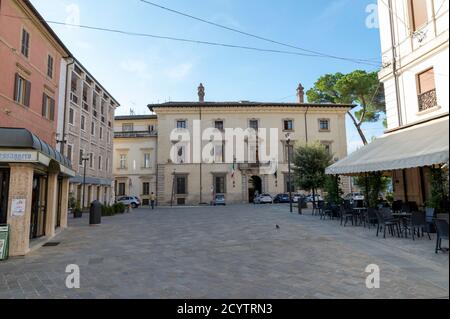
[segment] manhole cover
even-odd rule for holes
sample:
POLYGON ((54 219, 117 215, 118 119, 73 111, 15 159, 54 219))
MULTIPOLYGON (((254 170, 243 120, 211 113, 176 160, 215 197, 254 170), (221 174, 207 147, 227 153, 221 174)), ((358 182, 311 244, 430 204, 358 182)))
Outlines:
POLYGON ((44 243, 43 247, 52 247, 57 246, 61 243, 59 242, 50 242, 45 244, 44 243))

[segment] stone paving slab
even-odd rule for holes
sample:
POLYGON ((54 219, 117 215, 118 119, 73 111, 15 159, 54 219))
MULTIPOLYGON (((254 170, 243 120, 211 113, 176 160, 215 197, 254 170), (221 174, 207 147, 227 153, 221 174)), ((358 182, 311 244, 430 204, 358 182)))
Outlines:
POLYGON ((376 230, 353 226, 341 227, 337 221, 321 220, 307 212, 305 215, 289 214, 287 205, 237 205, 224 207, 160 208, 156 210, 138 209, 129 214, 104 218, 101 226, 89 227, 87 217, 70 221, 70 228, 54 239, 61 242, 59 246, 42 248, 25 257, 0 263, 0 298, 202 298, 449 298, 449 265, 448 252, 436 255, 434 251, 435 242, 424 238, 419 240, 376 237, 376 230), (66 268, 68 264, 79 264, 81 275, 81 289, 69 289, 65 288, 66 268), (381 271, 381 289, 367 290, 365 267, 370 264, 377 264, 381 271), (274 225, 282 226, 278 231, 274 225))

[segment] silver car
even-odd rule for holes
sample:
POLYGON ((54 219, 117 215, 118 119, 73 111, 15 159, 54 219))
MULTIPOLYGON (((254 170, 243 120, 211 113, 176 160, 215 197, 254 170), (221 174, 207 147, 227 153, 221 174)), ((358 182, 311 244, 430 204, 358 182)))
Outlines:
POLYGON ((125 205, 131 205, 132 208, 139 208, 137 207, 141 206, 141 202, 139 198, 135 196, 124 196, 117 199, 118 204, 119 203, 121 203, 125 205))
POLYGON ((225 194, 216 194, 213 201, 213 205, 216 206, 226 206, 225 194))
POLYGON ((267 194, 262 194, 258 196, 254 199, 254 204, 271 204, 273 203, 273 199, 271 195, 267 194))

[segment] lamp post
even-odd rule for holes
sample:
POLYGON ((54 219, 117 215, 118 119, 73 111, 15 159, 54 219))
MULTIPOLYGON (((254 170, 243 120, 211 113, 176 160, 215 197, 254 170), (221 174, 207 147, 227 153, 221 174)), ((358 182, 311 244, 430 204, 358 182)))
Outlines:
POLYGON ((290 209, 290 213, 293 213, 292 192, 292 186, 291 167, 291 154, 290 150, 291 144, 291 137, 289 133, 287 133, 286 136, 286 141, 288 156, 288 179, 289 191, 290 209))
POLYGON ((85 195, 86 177, 86 162, 90 160, 91 159, 87 156, 83 156, 81 159, 83 163, 84 168, 83 179, 83 188, 82 203, 81 208, 83 211, 85 199, 85 195))

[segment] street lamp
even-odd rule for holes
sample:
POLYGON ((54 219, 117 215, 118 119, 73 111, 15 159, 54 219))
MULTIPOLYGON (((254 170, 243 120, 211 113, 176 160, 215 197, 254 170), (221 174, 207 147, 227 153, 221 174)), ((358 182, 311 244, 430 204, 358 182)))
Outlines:
POLYGON ((85 194, 86 176, 86 162, 90 160, 90 157, 88 156, 83 156, 81 159, 83 163, 84 168, 83 179, 83 188, 82 203, 81 208, 83 211, 83 208, 85 200, 85 194))
POLYGON ((286 141, 288 156, 288 181, 289 189, 290 209, 290 213, 293 213, 292 192, 292 186, 291 167, 291 153, 290 149, 291 145, 291 137, 290 133, 287 133, 286 136, 286 141))

